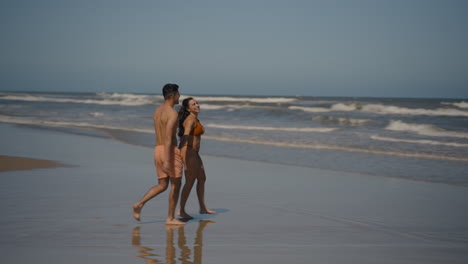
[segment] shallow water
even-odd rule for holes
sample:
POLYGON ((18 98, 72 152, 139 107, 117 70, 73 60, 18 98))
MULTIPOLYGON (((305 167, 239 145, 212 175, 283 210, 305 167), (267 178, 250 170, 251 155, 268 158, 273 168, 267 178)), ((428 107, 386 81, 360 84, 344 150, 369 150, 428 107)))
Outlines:
MULTIPOLYGON (((468 103, 462 100, 442 99, 343 98, 315 97, 256 97, 195 95, 201 106, 202 111, 199 117, 207 130, 203 138, 202 154, 214 155, 345 171, 356 172, 380 176, 409 178, 410 179, 464 185, 468 185, 466 170, 468 166, 468 103)), ((98 132, 124 142, 152 147, 154 143, 152 112, 157 105, 163 102, 162 96, 149 94, 120 94, 100 93, 96 94, 56 93, 15 93, 1 92, 0 97, 0 122, 47 127, 69 132, 94 135, 98 132)))

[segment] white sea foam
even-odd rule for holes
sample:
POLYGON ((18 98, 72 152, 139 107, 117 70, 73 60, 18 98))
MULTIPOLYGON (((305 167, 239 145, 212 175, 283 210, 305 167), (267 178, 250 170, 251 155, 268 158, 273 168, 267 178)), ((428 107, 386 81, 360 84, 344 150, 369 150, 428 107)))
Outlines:
POLYGON ((442 104, 446 105, 450 105, 455 106, 459 108, 468 108, 468 102, 462 101, 460 102, 442 102, 442 104))
POLYGON ((461 116, 468 117, 468 111, 458 110, 460 109, 444 108, 432 109, 410 108, 377 104, 369 104, 365 105, 355 104, 347 104, 340 103, 332 105, 331 107, 312 107, 294 106, 290 106, 289 109, 294 110, 300 110, 306 112, 318 113, 329 112, 337 112, 361 111, 366 112, 387 115, 385 114, 404 115, 416 115, 439 116, 461 116))
POLYGON ((429 140, 420 140, 406 139, 396 138, 384 137, 376 135, 371 135, 371 139, 375 140, 393 142, 413 143, 413 144, 434 145, 438 145, 454 147, 468 147, 468 144, 457 143, 453 142, 445 142, 429 140))
POLYGON ((370 149, 355 147, 344 146, 334 145, 310 144, 302 144, 286 142, 271 141, 234 138, 222 137, 204 136, 204 138, 219 141, 262 145, 291 148, 305 149, 328 150, 334 150, 352 152, 364 153, 380 155, 385 155, 403 157, 419 158, 423 159, 440 160, 446 160, 462 162, 468 162, 468 158, 462 157, 455 157, 438 155, 422 153, 414 153, 398 151, 390 151, 374 149, 370 149))
POLYGON ((122 94, 98 94, 99 97, 96 99, 80 99, 62 98, 47 96, 40 96, 24 94, 25 95, 11 95, 1 96, 0 100, 14 100, 18 101, 41 102, 49 102, 66 103, 87 104, 110 105, 133 106, 138 106, 152 104, 156 102, 161 101, 163 97, 155 95, 144 95, 122 94))
POLYGON ((450 137, 463 138, 468 139, 468 133, 462 132, 449 131, 438 127, 433 125, 425 124, 415 124, 405 123, 399 120, 392 120, 389 124, 385 129, 394 131, 411 132, 416 133, 420 135, 438 137, 450 137))
POLYGON ((275 127, 255 126, 251 126, 231 125, 209 124, 204 125, 207 127, 224 129, 247 130, 252 130, 273 131, 278 131, 299 132, 315 132, 322 133, 331 132, 337 130, 337 128, 315 128, 307 127, 309 128, 291 127, 275 127))

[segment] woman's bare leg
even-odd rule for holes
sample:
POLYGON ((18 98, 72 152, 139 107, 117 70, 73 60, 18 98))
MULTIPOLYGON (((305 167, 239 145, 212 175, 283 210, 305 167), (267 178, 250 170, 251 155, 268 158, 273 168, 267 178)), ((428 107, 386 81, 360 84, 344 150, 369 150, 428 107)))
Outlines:
POLYGON ((158 179, 158 185, 156 185, 149 189, 138 203, 133 204, 133 214, 134 218, 138 221, 140 221, 140 217, 141 211, 146 202, 150 200, 167 189, 169 180, 168 178, 161 178, 163 179, 158 179))
POLYGON ((205 200, 205 188, 206 176, 204 168, 203 163, 200 157, 197 152, 197 156, 199 165, 197 166, 198 170, 196 174, 197 182, 197 188, 196 186, 197 191, 197 195, 199 203, 200 209, 200 213, 203 214, 213 214, 217 212, 212 210, 211 210, 206 207, 205 200))
POLYGON ((195 178, 191 175, 193 174, 190 170, 186 170, 185 173, 185 177, 186 181, 183 187, 182 192, 180 206, 179 213, 178 215, 185 219, 193 219, 193 217, 188 214, 185 210, 186 203, 190 194, 190 193, 195 181, 195 178))
POLYGON ((185 183, 182 189, 181 199, 180 206, 178 214, 180 216, 184 219, 193 219, 193 217, 188 214, 185 210, 185 206, 196 178, 193 172, 194 166, 197 166, 196 161, 194 157, 195 152, 188 147, 184 147, 182 151, 183 155, 183 159, 185 167, 185 183))

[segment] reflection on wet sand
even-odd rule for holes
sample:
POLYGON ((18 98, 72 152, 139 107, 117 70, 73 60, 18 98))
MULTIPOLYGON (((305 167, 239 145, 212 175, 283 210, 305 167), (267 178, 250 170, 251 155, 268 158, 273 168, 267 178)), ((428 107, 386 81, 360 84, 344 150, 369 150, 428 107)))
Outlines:
POLYGON ((192 254, 190 249, 187 245, 184 226, 174 225, 166 225, 166 253, 165 251, 166 258, 164 262, 160 260, 161 256, 154 253, 154 249, 141 245, 140 226, 134 228, 132 235, 132 245, 139 248, 137 257, 144 259, 145 263, 152 264, 160 264, 164 263, 169 264, 176 264, 176 249, 174 245, 174 231, 178 230, 178 237, 177 244, 180 251, 180 258, 177 259, 186 264, 201 264, 202 262, 203 232, 204 228, 209 225, 215 223, 214 221, 206 220, 199 221, 193 248, 193 261, 190 261, 192 254))

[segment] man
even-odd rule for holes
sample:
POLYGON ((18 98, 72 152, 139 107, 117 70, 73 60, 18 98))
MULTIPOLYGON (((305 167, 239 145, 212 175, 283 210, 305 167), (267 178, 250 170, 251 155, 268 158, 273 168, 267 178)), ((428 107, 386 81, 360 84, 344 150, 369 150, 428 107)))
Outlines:
POLYGON ((153 116, 156 139, 156 146, 154 152, 154 161, 156 168, 158 179, 158 185, 151 187, 139 202, 133 205, 133 215, 136 220, 140 222, 140 216, 141 210, 145 203, 159 194, 165 191, 171 182, 168 216, 166 222, 167 225, 184 225, 185 223, 174 217, 180 189, 182 173, 182 160, 180 155, 180 151, 177 147, 176 130, 178 122, 178 114, 173 108, 175 104, 178 104, 180 95, 178 91, 178 84, 166 84, 163 88, 164 103, 155 110, 153 116))

